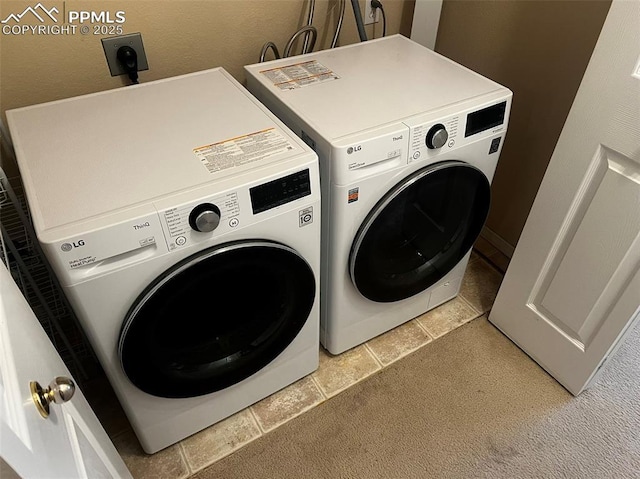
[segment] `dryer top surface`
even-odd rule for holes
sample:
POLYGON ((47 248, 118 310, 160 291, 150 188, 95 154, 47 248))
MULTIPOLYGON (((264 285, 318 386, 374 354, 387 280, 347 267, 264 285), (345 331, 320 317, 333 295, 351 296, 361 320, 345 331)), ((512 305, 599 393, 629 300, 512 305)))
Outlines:
POLYGON ((427 48, 399 35, 395 35, 352 45, 245 67, 250 80, 255 79, 289 109, 329 141, 410 117, 471 100, 496 91, 509 92, 506 88, 427 48), (301 79, 287 81, 288 77, 301 79))
POLYGON ((222 188, 237 188, 279 169, 284 173, 316 159, 315 154, 226 72, 219 68, 196 73, 8 111, 7 116, 23 181, 36 228, 39 232, 140 205, 192 189, 210 187, 212 192, 222 188))

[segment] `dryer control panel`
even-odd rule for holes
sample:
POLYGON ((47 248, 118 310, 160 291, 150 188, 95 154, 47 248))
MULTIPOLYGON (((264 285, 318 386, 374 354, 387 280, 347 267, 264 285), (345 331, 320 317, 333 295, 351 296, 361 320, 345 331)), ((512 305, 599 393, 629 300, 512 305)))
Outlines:
POLYGON ((311 180, 308 168, 304 170, 285 176, 254 186, 249 189, 253 213, 258 214, 307 196, 311 195, 311 180))
POLYGON ((505 130, 511 101, 502 96, 487 100, 485 104, 464 110, 451 111, 448 116, 446 109, 436 113, 428 113, 414 116, 403 121, 410 129, 409 154, 409 162, 422 161, 465 145, 497 134, 505 130))
POLYGON ((238 193, 234 191, 174 207, 159 212, 161 222, 167 245, 170 251, 183 247, 210 237, 210 233, 214 231, 221 233, 237 227, 240 223, 240 206, 238 198, 238 193))
POLYGON ((420 124, 411 129, 410 138, 410 147, 409 162, 421 159, 425 152, 425 149, 430 150, 434 153, 438 153, 443 148, 448 149, 453 148, 456 143, 458 136, 458 127, 460 115, 456 115, 433 123, 420 124))

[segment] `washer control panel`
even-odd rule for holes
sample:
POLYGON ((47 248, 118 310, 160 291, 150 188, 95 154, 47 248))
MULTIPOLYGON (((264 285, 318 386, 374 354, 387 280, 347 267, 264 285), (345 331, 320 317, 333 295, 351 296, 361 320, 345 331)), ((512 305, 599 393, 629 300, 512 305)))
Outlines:
POLYGON ((449 149, 454 147, 458 138, 458 134, 459 116, 454 116, 432 123, 427 123, 416 125, 411 128, 409 149, 409 162, 417 161, 423 158, 425 154, 433 153, 437 154, 444 149, 449 149))
MULTIPOLYGON (((426 113, 414 116, 403 121, 410 129, 409 154, 409 162, 422 161, 450 151, 455 148, 461 147, 470 143, 494 137, 505 130, 511 100, 501 95, 498 98, 462 111, 449 110, 440 112, 441 116, 436 113, 426 113)), ((488 154, 497 152, 499 145, 492 147, 488 154)))
POLYGON ((240 206, 237 192, 230 192, 225 194, 160 211, 160 218, 169 251, 200 241, 210 238, 212 232, 221 233, 240 226, 240 206))

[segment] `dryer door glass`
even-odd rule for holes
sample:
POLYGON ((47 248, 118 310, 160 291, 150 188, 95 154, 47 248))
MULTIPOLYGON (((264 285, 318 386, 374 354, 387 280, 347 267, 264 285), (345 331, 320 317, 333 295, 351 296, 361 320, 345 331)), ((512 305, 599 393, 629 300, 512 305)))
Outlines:
POLYGON ((490 201, 490 185, 484 174, 474 167, 459 161, 448 161, 429 166, 412 174, 388 192, 373 209, 360 227, 352 246, 350 257, 350 272, 352 280, 359 292, 368 299, 378 302, 393 302, 408 298, 430 287, 451 271, 468 252, 477 238, 488 214, 490 201))
POLYGON ((122 366, 129 379, 140 389, 155 396, 181 398, 202 395, 228 387, 254 374, 276 358, 296 337, 309 317, 316 295, 316 284, 313 272, 307 262, 292 249, 280 244, 266 241, 230 243, 205 250, 177 264, 163 276, 156 279, 140 296, 127 315, 120 334, 119 353, 122 366))

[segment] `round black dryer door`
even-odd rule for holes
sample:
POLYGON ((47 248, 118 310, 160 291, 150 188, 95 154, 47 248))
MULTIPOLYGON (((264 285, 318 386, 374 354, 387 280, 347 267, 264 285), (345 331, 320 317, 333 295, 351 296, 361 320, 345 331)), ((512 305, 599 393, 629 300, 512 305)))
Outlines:
POLYGON ((314 274, 306 261, 292 249, 279 243, 257 240, 229 243, 204 250, 180 262, 150 284, 138 298, 126 316, 120 335, 119 352, 122 367, 132 383, 145 392, 159 397, 178 398, 198 396, 223 389, 252 375, 276 358, 296 337, 307 320, 313 305, 316 291, 314 274))
POLYGON ((432 286, 454 268, 470 249, 480 233, 488 214, 490 202, 490 184, 482 172, 469 164, 459 161, 447 161, 428 166, 410 175, 388 192, 372 210, 359 229, 351 249, 349 263, 351 278, 356 288, 364 297, 377 302, 393 302, 408 298, 432 286))

